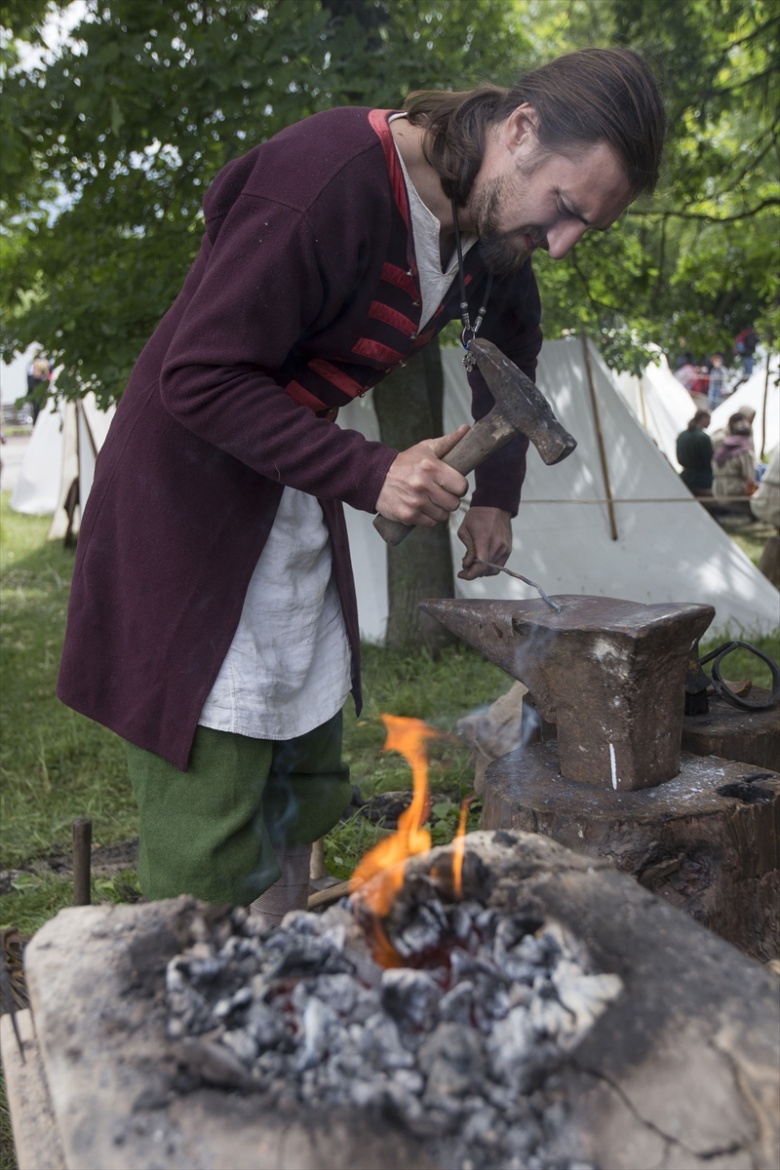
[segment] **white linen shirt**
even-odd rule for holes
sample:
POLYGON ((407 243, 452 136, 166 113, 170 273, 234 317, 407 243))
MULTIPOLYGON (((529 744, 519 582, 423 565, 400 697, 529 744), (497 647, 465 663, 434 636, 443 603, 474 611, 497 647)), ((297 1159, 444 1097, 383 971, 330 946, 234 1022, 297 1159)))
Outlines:
POLYGON ((343 707, 351 687, 350 650, 333 575, 329 534, 316 497, 285 487, 271 532, 252 576, 236 633, 199 719, 199 725, 252 737, 277 741, 298 737, 326 722, 343 707))

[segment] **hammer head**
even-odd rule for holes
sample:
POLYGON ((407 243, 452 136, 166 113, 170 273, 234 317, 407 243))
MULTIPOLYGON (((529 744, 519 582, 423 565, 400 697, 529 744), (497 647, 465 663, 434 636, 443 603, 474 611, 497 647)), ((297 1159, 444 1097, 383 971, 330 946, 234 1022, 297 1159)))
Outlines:
POLYGON ((545 464, 552 465, 565 459, 576 447, 576 441, 560 424, 543 394, 527 376, 490 341, 478 338, 471 341, 469 348, 502 416, 518 432, 527 436, 537 449, 545 464))

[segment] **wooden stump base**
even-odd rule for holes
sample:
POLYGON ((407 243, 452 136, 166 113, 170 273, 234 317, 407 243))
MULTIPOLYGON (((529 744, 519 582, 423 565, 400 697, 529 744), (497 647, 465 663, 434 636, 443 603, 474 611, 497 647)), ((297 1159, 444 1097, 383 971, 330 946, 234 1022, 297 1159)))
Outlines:
POLYGON ((780 774, 729 760, 682 753, 680 775, 651 789, 622 792, 561 777, 555 741, 544 741, 498 759, 488 767, 484 782, 482 827, 489 830, 512 829, 540 833, 577 852, 607 860, 760 962, 780 957, 780 774))
MULTIPOLYGON (((708 695, 709 709, 708 714, 684 717, 682 740, 682 750, 701 756, 712 755, 753 765, 759 768, 775 769, 780 759, 780 709, 776 706, 770 709, 754 711, 740 710, 716 695, 708 695)), ((752 700, 769 699, 770 691, 754 688, 749 696, 752 700)))

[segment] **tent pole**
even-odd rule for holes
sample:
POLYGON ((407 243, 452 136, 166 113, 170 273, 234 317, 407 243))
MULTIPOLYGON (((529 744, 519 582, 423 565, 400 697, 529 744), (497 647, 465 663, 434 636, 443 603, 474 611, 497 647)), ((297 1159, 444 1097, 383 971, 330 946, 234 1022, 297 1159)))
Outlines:
POLYGON ((638 379, 641 411, 643 424, 646 430, 649 430, 647 419, 646 404, 642 378, 640 375, 638 379))
POLYGON ((766 359, 765 380, 763 397, 762 412, 762 443, 759 458, 762 463, 764 462, 766 441, 766 423, 767 407, 768 391, 770 368, 770 352, 767 348, 766 359))
POLYGON ((609 520, 611 539, 616 542, 618 538, 614 503, 604 442, 594 384, 586 334, 582 333, 582 342, 586 372, 595 427, 600 460, 605 487, 609 520))

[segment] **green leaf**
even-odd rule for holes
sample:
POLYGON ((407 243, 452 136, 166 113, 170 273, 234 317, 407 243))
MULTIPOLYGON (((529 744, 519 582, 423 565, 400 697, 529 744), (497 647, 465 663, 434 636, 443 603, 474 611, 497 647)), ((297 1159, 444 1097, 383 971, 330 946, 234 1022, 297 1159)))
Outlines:
POLYGON ((118 135, 125 121, 125 119, 118 101, 115 97, 112 97, 110 102, 111 126, 111 130, 114 135, 118 135))
POLYGON ((441 820, 453 817, 459 815, 459 805, 450 800, 439 801, 432 805, 431 809, 431 813, 434 818, 441 820))

